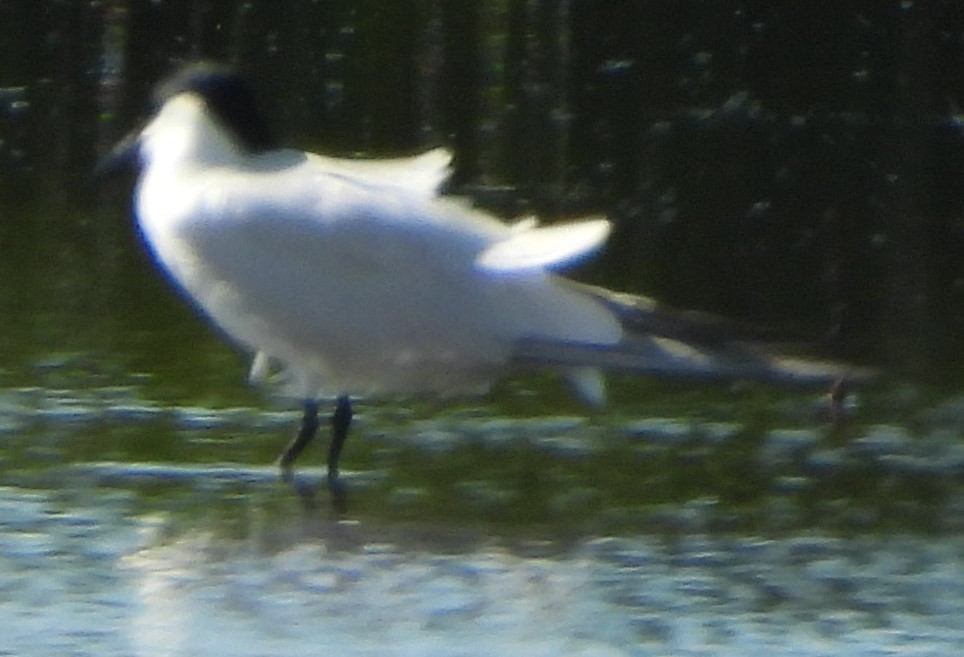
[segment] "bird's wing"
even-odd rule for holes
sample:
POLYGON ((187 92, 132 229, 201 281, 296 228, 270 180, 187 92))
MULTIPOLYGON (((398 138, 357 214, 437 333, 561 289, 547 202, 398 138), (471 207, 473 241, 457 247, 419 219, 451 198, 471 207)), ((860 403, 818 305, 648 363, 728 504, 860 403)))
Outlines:
POLYGON ((317 172, 340 177, 359 182, 391 189, 405 190, 429 197, 437 195, 441 186, 450 178, 451 170, 452 152, 444 148, 437 148, 415 156, 389 159, 336 158, 313 154, 307 156, 317 172))
MULTIPOLYGON (((423 218, 446 224, 452 230, 482 232, 493 242, 475 258, 475 267, 490 274, 521 273, 551 268, 560 269, 579 261, 599 249, 608 237, 612 225, 602 217, 587 217, 566 223, 540 227, 535 217, 525 217, 508 227, 472 207, 467 200, 455 197, 438 198, 437 193, 450 174, 451 152, 442 147, 413 157, 375 160, 335 158, 289 151, 280 160, 298 162, 297 179, 316 181, 312 190, 292 190, 291 202, 304 204, 302 200, 313 193, 337 187, 343 188, 347 199, 349 190, 358 193, 349 201, 357 207, 364 203, 366 194, 383 200, 385 196, 403 198, 410 194, 434 201, 433 212, 423 218)), ((371 217, 392 218, 406 215, 397 213, 371 213, 371 217)), ((338 212, 318 213, 336 217, 338 212)), ((340 211, 350 210, 346 204, 340 211)))
POLYGON ((403 286, 408 280, 397 280, 398 272, 406 272, 412 277, 470 268, 478 252, 510 230, 499 222, 457 206, 453 208, 417 192, 385 184, 377 175, 348 176, 342 168, 335 174, 312 158, 292 169, 275 173, 217 172, 196 182, 201 200, 196 211, 188 213, 178 226, 179 233, 198 254, 200 261, 226 279, 237 277, 250 278, 246 290, 261 289, 256 280, 276 278, 275 285, 295 285, 299 277, 319 289, 362 289, 368 284, 403 286))
MULTIPOLYGON (((209 182, 198 182, 211 203, 183 221, 178 231, 210 281, 223 281, 240 291, 239 296, 262 304, 261 315, 280 316, 286 307, 306 328, 325 324, 331 308, 340 308, 346 317, 338 331, 353 330, 376 317, 391 317, 395 329, 415 331, 435 323, 440 335, 450 327, 453 343, 458 330, 505 339, 529 331, 612 342, 619 333, 618 324, 599 302, 550 282, 545 273, 525 262, 525 272, 512 271, 507 275, 478 266, 477 257, 501 242, 519 240, 522 233, 468 206, 337 175, 320 174, 308 166, 303 170, 275 175, 242 173, 230 176, 221 172, 209 182)), ((538 252, 542 235, 549 244, 540 254, 540 263, 566 257, 595 245, 604 223, 595 219, 584 232, 574 224, 564 230, 531 229, 525 239, 538 252), (564 235, 575 236, 575 245, 566 246, 564 235)), ((523 260, 520 255, 506 258, 504 269, 523 260)))
POLYGON ((376 259, 387 264, 394 257, 443 260, 448 266, 469 267, 490 276, 537 273, 570 265, 598 250, 610 233, 610 222, 598 216, 542 227, 529 217, 510 226, 473 207, 463 199, 434 196, 434 190, 446 174, 450 154, 442 148, 412 158, 382 161, 345 160, 309 155, 299 160, 297 166, 229 175, 220 171, 206 184, 208 198, 217 199, 193 220, 196 230, 211 226, 220 232, 243 226, 250 231, 265 230, 265 240, 278 240, 289 234, 295 238, 294 250, 304 240, 318 242, 312 249, 338 248, 341 258, 376 259))
POLYGON ((603 288, 569 281, 568 285, 600 301, 616 315, 629 333, 654 335, 701 345, 710 348, 750 342, 762 342, 771 343, 791 337, 785 334, 780 335, 770 327, 753 325, 707 312, 677 309, 645 296, 616 292, 603 288))
POLYGON ((468 234, 482 235, 485 241, 473 264, 477 269, 491 275, 514 274, 564 268, 590 255, 601 247, 610 233, 610 223, 602 217, 587 217, 556 225, 540 226, 534 217, 526 217, 507 225, 476 209, 464 198, 437 196, 438 189, 448 177, 451 152, 440 148, 413 157, 385 160, 347 159, 285 151, 255 160, 252 170, 263 174, 249 184, 241 185, 231 195, 242 200, 237 205, 247 215, 311 215, 324 222, 351 216, 353 221, 377 224, 379 233, 388 234, 389 229, 405 224, 408 231, 427 230, 432 223, 461 238, 468 234), (270 179, 271 173, 282 173, 270 187, 262 182, 270 179), (430 203, 414 212, 410 209, 422 203, 430 203), (389 212, 385 208, 386 203, 393 205, 389 212))
POLYGON ((836 362, 798 358, 771 353, 762 347, 752 349, 745 346, 730 348, 713 348, 660 336, 645 335, 630 337, 613 346, 527 337, 516 342, 513 361, 522 366, 539 367, 549 366, 578 368, 593 367, 603 370, 641 375, 716 381, 753 380, 799 385, 828 385, 843 379, 854 382, 865 382, 877 376, 874 371, 836 362))
POLYGON ((514 358, 520 364, 541 366, 549 363, 573 367, 596 367, 606 370, 648 375, 709 380, 758 380, 801 385, 828 385, 842 378, 855 383, 870 381, 878 375, 874 370, 824 359, 793 356, 776 344, 776 332, 705 313, 671 309, 645 297, 612 292, 601 288, 565 281, 565 286, 599 301, 618 318, 624 330, 623 339, 617 343, 605 345, 527 337, 516 343, 514 358))
POLYGON ((476 265, 483 270, 494 273, 522 272, 550 268, 562 268, 591 254, 602 246, 610 233, 610 223, 602 218, 588 218, 575 222, 539 227, 530 221, 514 226, 511 233, 484 250, 476 259, 476 265))
POLYGON ((413 158, 387 161, 339 160, 311 155, 296 169, 272 174, 242 173, 214 178, 212 196, 225 199, 220 216, 214 218, 218 230, 230 229, 225 224, 251 231, 263 231, 267 241, 291 239, 294 254, 301 251, 300 244, 318 257, 331 250, 339 251, 338 259, 376 259, 385 266, 394 262, 394 258, 428 261, 437 256, 448 265, 471 266, 476 254, 490 244, 512 235, 511 229, 500 221, 461 202, 435 197, 434 188, 442 175, 436 165, 448 160, 448 153, 440 149, 413 158))

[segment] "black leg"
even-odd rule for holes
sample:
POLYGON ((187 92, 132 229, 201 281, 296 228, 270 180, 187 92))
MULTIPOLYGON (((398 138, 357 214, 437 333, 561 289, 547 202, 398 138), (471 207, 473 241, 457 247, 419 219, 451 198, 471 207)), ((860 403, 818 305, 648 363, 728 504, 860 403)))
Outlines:
POLYGON ((348 434, 353 415, 350 398, 346 396, 338 397, 334 412, 331 418, 332 428, 332 436, 329 448, 327 464, 329 488, 333 486, 338 479, 340 454, 348 434))
MULTIPOLYGON (((329 448, 327 466, 328 471, 327 484, 332 496, 333 508, 338 515, 344 515, 347 508, 347 496, 338 476, 338 465, 342 449, 348 434, 353 414, 350 399, 347 395, 338 398, 334 412, 331 418, 332 428, 332 438, 329 448)), ((298 433, 285 449, 278 460, 283 480, 292 483, 309 505, 313 507, 314 491, 295 480, 292 473, 292 465, 304 449, 313 439, 319 426, 318 415, 318 404, 313 400, 305 400, 304 412, 298 433)))
POLYGON ((304 406, 304 412, 298 433, 285 449, 277 461, 282 473, 282 478, 286 481, 291 481, 291 466, 303 450, 313 439, 319 426, 318 417, 318 404, 313 400, 306 400, 304 406))
POLYGON ((331 498, 332 510, 336 518, 343 518, 347 512, 347 492, 339 477, 339 471, 338 467, 341 451, 347 437, 353 415, 350 399, 346 395, 338 398, 335 409, 331 417, 332 429, 332 436, 329 448, 327 464, 328 473, 327 483, 331 498))

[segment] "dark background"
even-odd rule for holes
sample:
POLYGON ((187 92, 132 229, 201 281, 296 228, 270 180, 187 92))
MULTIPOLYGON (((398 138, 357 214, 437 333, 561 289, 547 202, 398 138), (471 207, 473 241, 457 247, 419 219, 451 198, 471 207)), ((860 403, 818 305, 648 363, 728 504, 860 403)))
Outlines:
POLYGON ((53 301, 99 315, 145 312, 143 297, 161 289, 152 284, 126 210, 129 186, 92 187, 87 176, 96 158, 145 114, 152 84, 181 62, 207 57, 235 63, 256 82, 287 143, 312 150, 381 156, 448 144, 456 153, 457 172, 451 188, 506 216, 535 210, 549 217, 605 211, 617 225, 609 248, 584 277, 668 301, 787 328, 841 357, 869 361, 921 377, 960 378, 964 354, 964 5, 958 2, 774 2, 671 0, 498 0, 150 1, 4 0, 0 5, 0 269, 5 307, 33 303, 18 286, 27 271, 46 270, 53 301))

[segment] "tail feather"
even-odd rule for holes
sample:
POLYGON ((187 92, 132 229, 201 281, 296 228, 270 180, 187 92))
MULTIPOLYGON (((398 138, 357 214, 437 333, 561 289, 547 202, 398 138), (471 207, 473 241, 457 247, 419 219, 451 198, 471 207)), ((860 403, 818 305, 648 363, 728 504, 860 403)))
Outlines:
POLYGON ((676 309, 644 296, 615 292, 599 287, 582 284, 567 280, 566 283, 600 303, 620 321, 626 331, 630 333, 662 336, 708 346, 722 346, 740 341, 770 342, 787 336, 778 334, 771 329, 700 311, 676 309))
POLYGON ((602 303, 620 322, 624 330, 624 338, 616 344, 601 344, 530 337, 519 340, 515 346, 513 362, 524 367, 592 368, 643 375, 704 380, 755 380, 794 385, 829 385, 842 380, 858 383, 874 378, 876 373, 872 370, 832 361, 791 356, 780 353, 767 344, 775 338, 772 331, 757 328, 708 314, 668 309, 647 298, 614 293, 604 289, 574 283, 575 288, 602 303))
POLYGON ((794 385, 830 385, 842 379, 853 382, 866 381, 874 377, 874 371, 831 361, 811 360, 768 353, 759 348, 736 344, 715 349, 658 336, 631 338, 615 345, 604 345, 526 338, 516 344, 512 362, 523 367, 581 368, 594 367, 610 371, 642 375, 715 381, 728 380, 755 380, 794 385))

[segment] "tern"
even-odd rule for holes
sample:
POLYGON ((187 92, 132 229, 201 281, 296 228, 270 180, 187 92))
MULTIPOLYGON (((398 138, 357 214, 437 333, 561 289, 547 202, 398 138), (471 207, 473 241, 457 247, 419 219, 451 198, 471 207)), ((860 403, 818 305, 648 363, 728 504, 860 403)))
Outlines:
POLYGON ((338 487, 339 458, 352 420, 352 399, 386 395, 483 393, 497 379, 532 370, 557 371, 589 405, 605 401, 604 370, 661 376, 767 380, 794 383, 831 383, 847 372, 836 364, 779 357, 733 338, 732 324, 704 315, 670 310, 647 298, 613 292, 563 278, 559 272, 600 250, 610 232, 610 221, 599 216, 543 225, 534 218, 505 222, 439 190, 450 175, 451 153, 440 148, 407 158, 372 160, 336 158, 279 147, 248 84, 233 69, 209 62, 186 65, 157 87, 153 117, 119 144, 99 165, 98 176, 132 161, 140 168, 133 206, 142 236, 160 267, 204 315, 252 357, 251 380, 283 377, 286 393, 304 402, 300 429, 278 460, 283 478, 291 479, 293 463, 318 430, 319 399, 336 398, 327 463, 329 489, 338 487))

